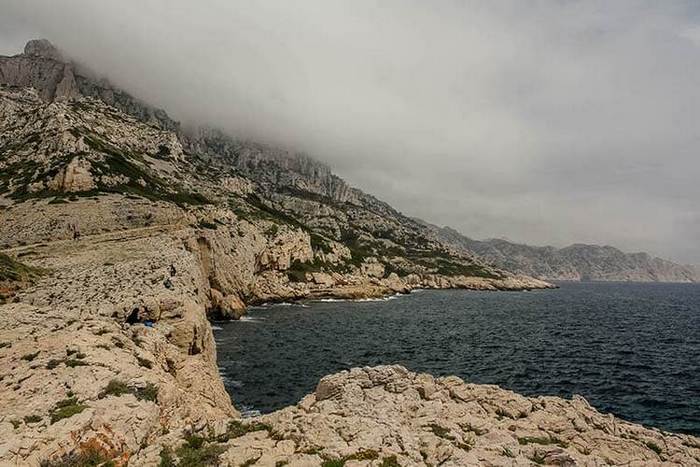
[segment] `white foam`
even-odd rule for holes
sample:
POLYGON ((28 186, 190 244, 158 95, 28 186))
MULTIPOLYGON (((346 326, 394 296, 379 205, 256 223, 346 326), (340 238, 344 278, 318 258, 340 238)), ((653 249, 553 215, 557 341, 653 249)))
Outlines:
POLYGON ((248 418, 259 417, 262 413, 258 410, 254 409, 245 407, 241 407, 240 411, 242 419, 243 418, 248 418))
POLYGON ((254 317, 246 315, 243 315, 239 320, 239 322, 258 322, 265 321, 265 318, 261 317, 254 317))
POLYGON ((215 331, 223 330, 223 328, 219 326, 213 325, 212 324, 211 328, 214 332, 215 331))

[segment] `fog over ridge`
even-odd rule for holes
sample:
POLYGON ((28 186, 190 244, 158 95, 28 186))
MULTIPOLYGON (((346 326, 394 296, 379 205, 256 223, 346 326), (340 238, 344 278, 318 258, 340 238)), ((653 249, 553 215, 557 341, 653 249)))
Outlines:
POLYGON ((536 245, 582 243, 610 244, 627 251, 643 250, 684 263, 700 263, 700 125, 700 5, 691 1, 435 1, 400 0, 370 1, 305 0, 300 2, 223 0, 195 3, 178 0, 138 2, 72 0, 3 0, 0 5, 0 54, 17 54, 29 38, 47 37, 70 56, 109 77, 112 82, 164 109, 185 124, 202 123, 218 126, 237 135, 301 150, 329 164, 343 178, 413 216, 453 227, 474 238, 501 237, 536 245))

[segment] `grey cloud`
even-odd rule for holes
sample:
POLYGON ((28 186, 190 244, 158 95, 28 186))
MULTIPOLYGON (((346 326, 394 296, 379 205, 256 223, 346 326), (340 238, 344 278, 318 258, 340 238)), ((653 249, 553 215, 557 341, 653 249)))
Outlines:
POLYGON ((454 227, 473 237, 504 237, 535 244, 584 242, 612 244, 628 251, 645 250, 683 262, 700 262, 700 195, 698 146, 700 135, 700 16, 696 2, 613 1, 362 1, 309 0, 296 2, 239 0, 199 2, 153 0, 144 2, 4 0, 0 22, 0 52, 14 52, 25 39, 37 36, 48 37, 75 58, 108 75, 111 80, 165 109, 185 123, 212 123, 236 134, 303 150, 330 164, 341 177, 397 206, 404 213, 454 227))

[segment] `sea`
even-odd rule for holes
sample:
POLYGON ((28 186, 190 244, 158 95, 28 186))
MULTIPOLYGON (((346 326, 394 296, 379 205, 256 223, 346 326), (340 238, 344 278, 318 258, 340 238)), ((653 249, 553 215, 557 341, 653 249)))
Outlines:
POLYGON ((583 396, 600 411, 663 430, 700 435, 700 284, 562 282, 559 289, 523 292, 497 292, 458 290, 417 290, 410 294, 374 300, 352 301, 334 300, 287 303, 255 307, 240 321, 214 323, 219 370, 236 406, 246 415, 266 413, 294 403, 315 389, 320 377, 353 367, 400 364, 414 371, 440 375, 456 375, 469 382, 498 385, 525 395, 583 396))

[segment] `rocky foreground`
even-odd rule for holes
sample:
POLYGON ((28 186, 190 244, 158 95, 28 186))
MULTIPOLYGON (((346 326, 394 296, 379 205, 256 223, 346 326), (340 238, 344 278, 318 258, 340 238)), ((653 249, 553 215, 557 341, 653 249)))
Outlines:
MULTIPOLYGON (((0 465, 119 465, 140 466, 259 465, 263 466, 414 465, 700 465, 700 439, 645 428, 596 412, 581 397, 569 401, 554 397, 527 398, 493 386, 469 385, 454 377, 440 378, 413 374, 400 367, 358 369, 323 378, 315 392, 296 405, 256 419, 241 419, 224 388, 216 368, 216 348, 206 312, 212 305, 212 280, 231 271, 217 269, 227 258, 203 254, 199 230, 176 224, 113 232, 13 248, 6 251, 44 272, 30 287, 17 291, 8 304, 0 306, 0 465)), ((289 250, 260 246, 275 261, 289 262, 289 250)), ((311 292, 318 284, 293 284, 311 292)))

